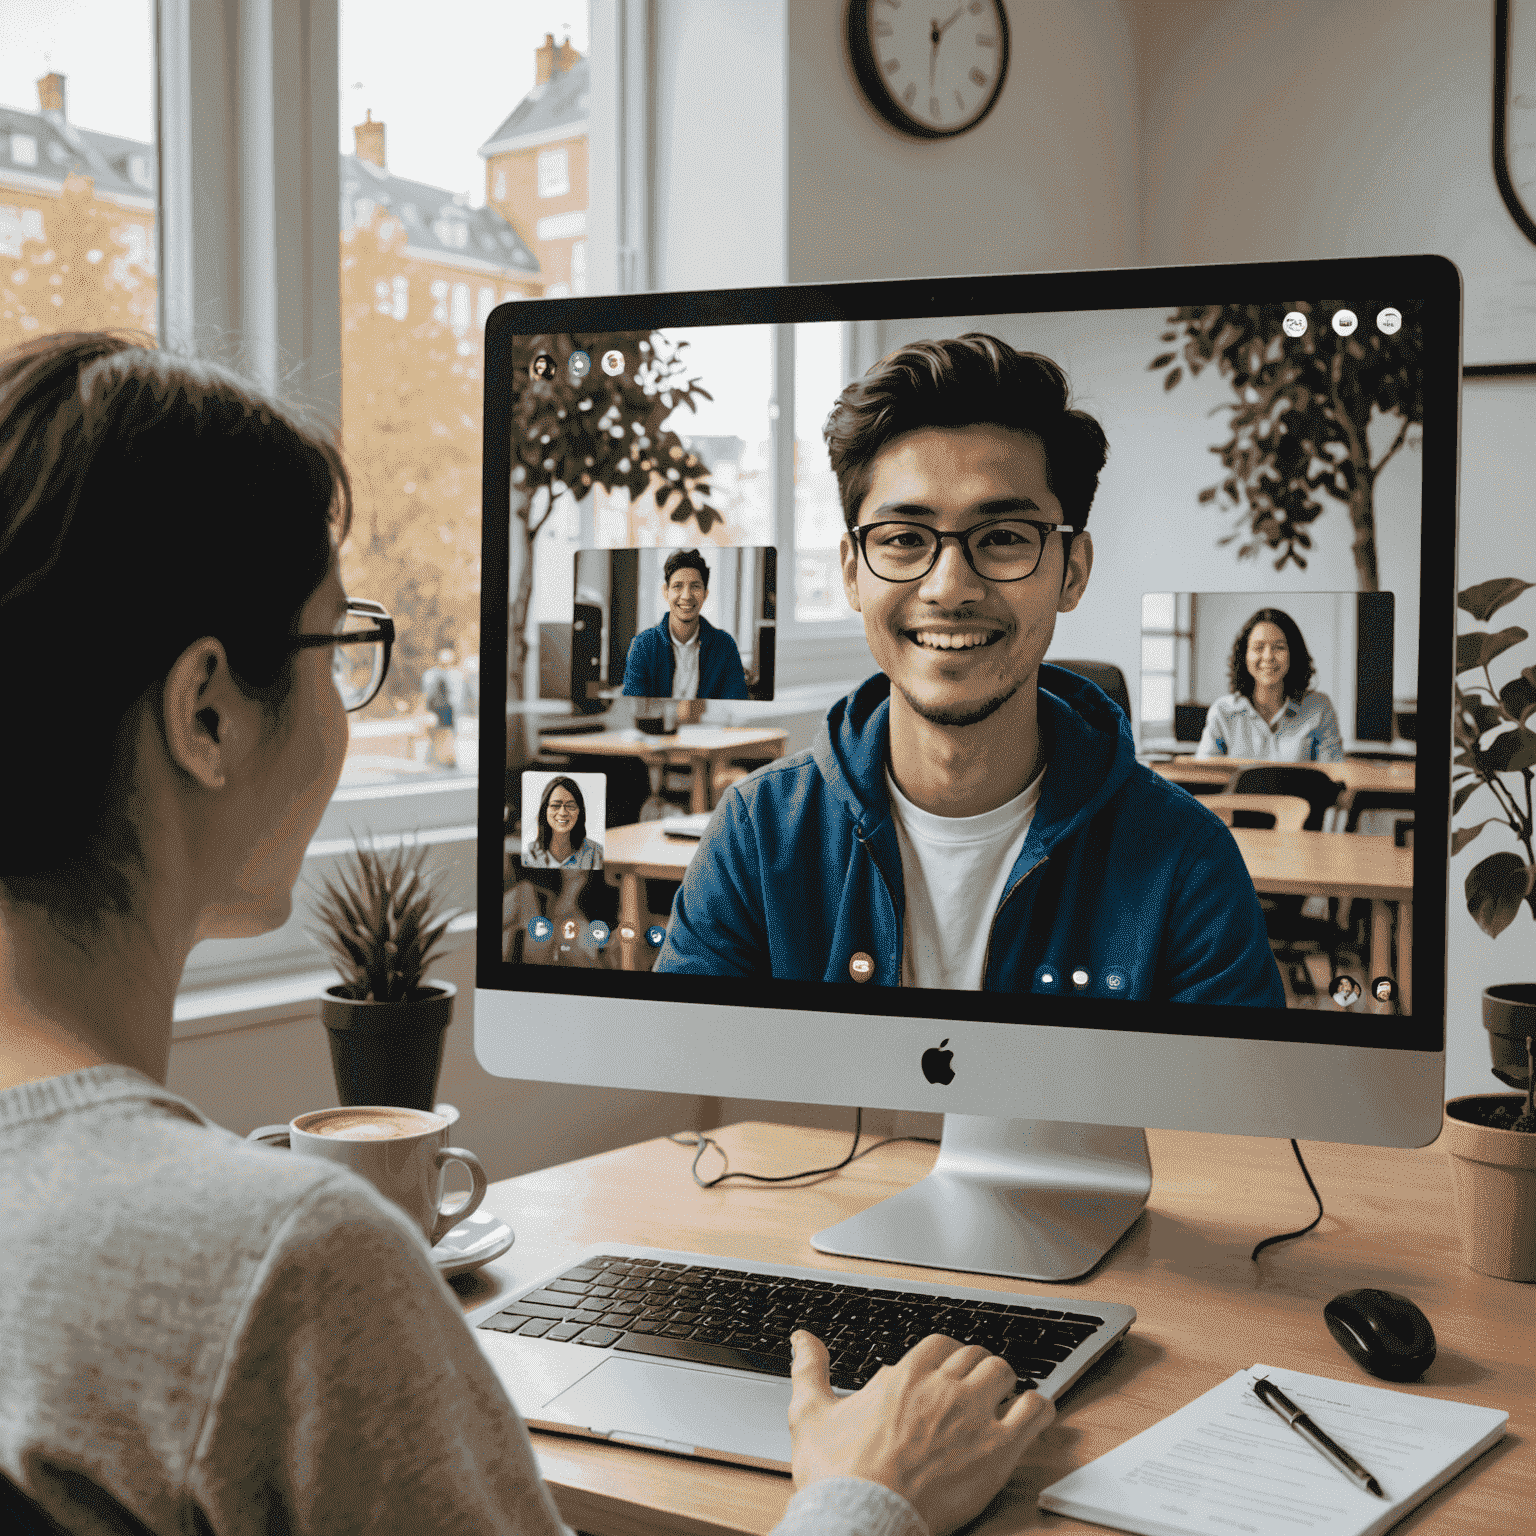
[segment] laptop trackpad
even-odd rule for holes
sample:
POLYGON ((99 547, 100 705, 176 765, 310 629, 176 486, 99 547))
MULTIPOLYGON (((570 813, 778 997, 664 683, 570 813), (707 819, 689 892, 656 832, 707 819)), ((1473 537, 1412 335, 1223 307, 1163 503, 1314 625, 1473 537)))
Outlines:
POLYGON ((705 1453, 714 1451, 789 1468, 790 1444, 787 1417, 791 1383, 785 1378, 730 1375, 684 1365, 666 1365, 611 1357, 540 1409, 537 1418, 608 1433, 665 1441, 705 1453))

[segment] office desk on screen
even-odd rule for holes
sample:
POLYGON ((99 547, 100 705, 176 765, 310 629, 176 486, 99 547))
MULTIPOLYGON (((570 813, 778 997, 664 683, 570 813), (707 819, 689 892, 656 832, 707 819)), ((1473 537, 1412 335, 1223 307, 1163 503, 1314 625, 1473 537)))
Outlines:
POLYGON ((573 754, 637 758, 649 766, 661 765, 686 766, 691 770, 691 810, 696 813, 713 809, 713 769, 719 764, 737 756, 772 759, 781 755, 788 736, 784 729, 724 726, 686 725, 670 736, 650 736, 637 731, 613 731, 544 739, 543 746, 555 750, 567 749, 573 754))
MULTIPOLYGON (((1355 898, 1372 901, 1370 977, 1357 978, 1364 988, 1376 976, 1396 976, 1403 1013, 1411 1013, 1413 851, 1399 848, 1389 838, 1338 833, 1234 828, 1232 832, 1257 890, 1264 894, 1355 898), (1394 926, 1397 946, 1397 968, 1391 963, 1394 926)), ((1367 995, 1357 1012, 1379 1012, 1387 1010, 1367 995)))
MULTIPOLYGON (((1240 1368, 1258 1361, 1340 1379, 1367 1380, 1325 1331, 1321 1308, 1342 1290, 1373 1285, 1407 1294, 1425 1310, 1436 1332, 1439 1353, 1424 1380, 1399 1389, 1504 1409, 1511 1417, 1506 1438, 1393 1529, 1394 1535, 1479 1536, 1525 1529, 1536 1500, 1534 1288, 1475 1274, 1463 1265, 1457 1248, 1447 1156, 1438 1146, 1409 1151, 1306 1142, 1304 1151, 1329 1213, 1314 1232, 1248 1260, 1259 1239, 1303 1226, 1315 1209, 1286 1141, 1149 1130, 1154 1181, 1147 1209, 1097 1271, 1071 1286, 1047 1287, 832 1257, 812 1250, 809 1235, 914 1182, 931 1168, 936 1149, 908 1142, 884 1146, 838 1174, 798 1188, 728 1184, 703 1192, 689 1178, 693 1150, 661 1139, 494 1183, 484 1201, 517 1232, 517 1244, 502 1260, 453 1283, 466 1311, 522 1287, 593 1242, 626 1241, 838 1271, 1062 1295, 1069 1305, 1101 1299, 1130 1303, 1139 1314, 1127 1338, 1065 1397, 1054 1424, 1027 1450, 1007 1487, 969 1533, 1100 1533, 1103 1528, 1036 1510, 1039 1489, 1159 1421, 1240 1368)), ((566 1523, 595 1536, 727 1536, 771 1531, 793 1491, 787 1476, 537 1432, 531 1440, 566 1523)), ((744 1123, 715 1133, 735 1168, 774 1174, 835 1163, 848 1151, 849 1134, 744 1123)))
POLYGON ((1149 764, 1153 771, 1173 782, 1184 784, 1225 784, 1234 774, 1247 767, 1276 766, 1300 766, 1318 769, 1343 784, 1345 792, 1340 805, 1347 810, 1349 799, 1356 791, 1365 790, 1413 793, 1415 785, 1415 763, 1411 760, 1386 762, 1347 758, 1339 763, 1313 762, 1298 764, 1283 764, 1224 756, 1203 758, 1185 757, 1149 764))

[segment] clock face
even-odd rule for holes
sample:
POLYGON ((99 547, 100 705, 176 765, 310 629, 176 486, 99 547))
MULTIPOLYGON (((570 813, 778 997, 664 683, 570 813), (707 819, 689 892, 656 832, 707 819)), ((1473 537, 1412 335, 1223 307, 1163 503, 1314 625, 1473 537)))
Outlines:
POLYGON ((908 134, 925 138, 953 137, 972 127, 990 110, 1001 89, 1008 65, 1009 41, 1007 20, 1001 0, 848 0, 847 32, 850 57, 859 84, 870 104, 891 125, 908 134))

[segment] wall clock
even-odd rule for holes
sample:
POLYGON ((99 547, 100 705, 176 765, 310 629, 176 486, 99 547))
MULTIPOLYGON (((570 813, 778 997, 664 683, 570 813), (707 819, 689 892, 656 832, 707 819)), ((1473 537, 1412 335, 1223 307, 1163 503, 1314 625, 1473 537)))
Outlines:
POLYGON ((872 109, 888 124, 907 136, 925 139, 951 138, 970 130, 988 114, 1002 90, 1009 62, 1009 30, 1002 0, 848 0, 845 35, 851 65, 860 90, 872 109))

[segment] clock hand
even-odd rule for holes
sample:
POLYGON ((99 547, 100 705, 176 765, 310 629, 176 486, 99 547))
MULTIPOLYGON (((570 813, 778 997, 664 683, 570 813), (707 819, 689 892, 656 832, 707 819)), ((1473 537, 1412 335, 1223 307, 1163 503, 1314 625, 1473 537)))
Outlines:
POLYGON ((957 6, 955 12, 940 26, 935 19, 933 24, 937 30, 937 35, 934 40, 936 45, 943 33, 961 16, 964 6, 957 6))
POLYGON ((930 61, 930 94, 935 88, 937 55, 942 38, 942 30, 935 16, 930 22, 930 38, 931 42, 930 61))

